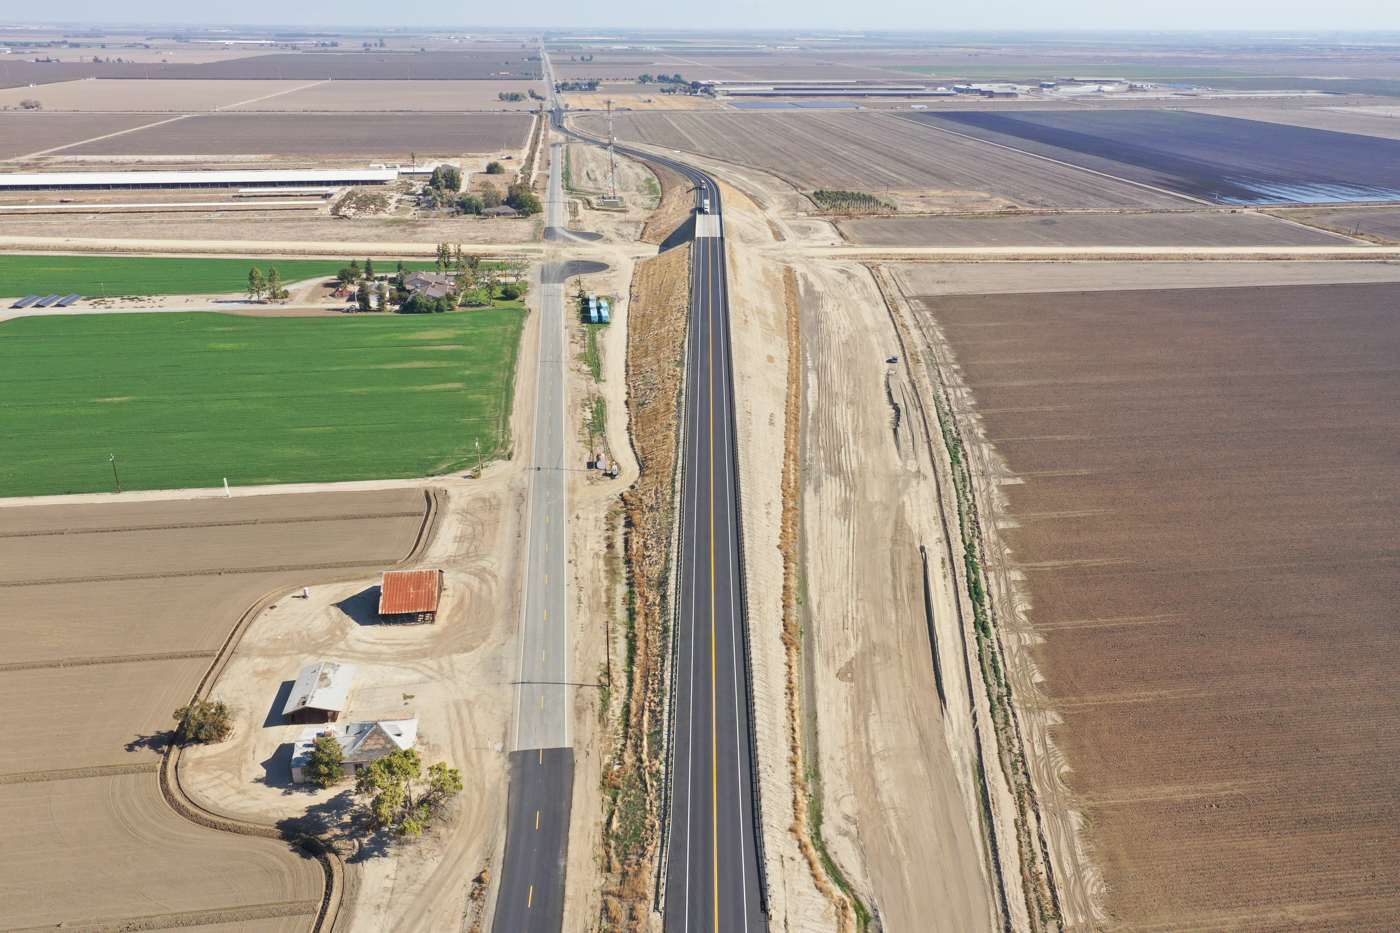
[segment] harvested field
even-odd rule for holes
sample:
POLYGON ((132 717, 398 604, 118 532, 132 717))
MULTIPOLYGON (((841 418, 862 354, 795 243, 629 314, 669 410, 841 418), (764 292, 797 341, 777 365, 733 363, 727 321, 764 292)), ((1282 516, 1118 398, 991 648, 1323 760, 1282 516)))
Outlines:
POLYGON ((1348 232, 1354 231, 1359 234, 1378 238, 1400 244, 1400 210, 1371 210, 1312 211, 1291 211, 1284 215, 1301 223, 1314 224, 1348 232))
POLYGON ((1175 111, 1119 111, 1087 112, 998 113, 982 112, 901 115, 907 120, 948 129, 1114 175, 1225 203, 1374 201, 1400 199, 1400 141, 1198 113, 1175 111))
POLYGON ((409 52, 385 49, 369 52, 314 52, 266 54, 198 64, 169 64, 158 70, 151 65, 150 76, 188 79, 251 80, 459 80, 492 78, 508 72, 507 77, 538 80, 541 74, 539 63, 525 58, 530 53, 502 46, 478 51, 451 51, 409 52))
POLYGON ((25 87, 0 90, 0 106, 18 108, 20 99, 38 98, 46 111, 121 111, 132 112, 161 111, 172 112, 209 111, 288 92, 308 85, 307 81, 254 81, 144 80, 137 84, 124 80, 99 79, 66 82, 46 85, 40 90, 25 87))
POLYGON ((1400 411, 1400 286, 1390 284, 910 298, 928 344, 947 347, 968 395, 954 394, 976 473, 993 476, 998 500, 980 503, 993 578, 1023 573, 1015 601, 996 606, 1004 642, 1031 646, 1038 672, 1009 670, 1026 718, 1038 719, 1043 704, 1069 771, 1037 775, 1043 793, 1085 813, 1084 839, 1106 885, 1103 905, 1115 931, 1271 931, 1297 928, 1301 916, 1310 931, 1384 931, 1400 926, 1400 856, 1395 852, 1394 763, 1400 744, 1395 698, 1400 695, 1394 515, 1400 506, 1400 456, 1394 442, 1400 411))
POLYGON ((543 82, 502 79, 473 81, 403 80, 341 80, 317 82, 290 93, 251 101, 233 108, 240 111, 347 111, 364 112, 387 111, 420 112, 500 111, 525 111, 539 108, 540 102, 527 98, 522 101, 503 101, 497 96, 502 92, 526 94, 530 88, 543 95, 543 82))
POLYGON ((713 110, 721 108, 717 102, 707 97, 687 95, 661 94, 654 87, 639 85, 628 89, 592 94, 587 93, 569 94, 565 98, 569 107, 574 110, 606 110, 606 99, 614 99, 614 111, 687 110, 713 110))
POLYGON ((888 217, 840 221, 839 227, 848 240, 856 244, 875 246, 1282 246, 1338 245, 1349 242, 1346 238, 1256 213, 1071 214, 1054 216, 936 217, 888 217))
MULTIPOLYGON (((308 243, 408 243, 499 244, 526 243, 535 240, 538 223, 531 219, 483 219, 447 216, 338 218, 328 215, 253 214, 242 210, 235 216, 212 207, 207 214, 98 214, 71 216, 20 217, 14 214, 0 215, 0 234, 52 237, 99 237, 112 240, 169 241, 172 245, 198 243, 215 252, 226 241, 308 243)), ((151 249, 148 242, 137 249, 151 249)))
POLYGON ((1252 287, 1278 285, 1358 284, 1380 282, 1400 282, 1400 263, 1381 261, 1286 261, 1222 262, 1184 261, 1143 261, 948 262, 889 266, 903 293, 920 296, 1017 294, 1075 291, 1119 291, 1128 282, 1142 289, 1187 289, 1213 287, 1252 287))
MULTIPOLYGON (((617 136, 622 139, 687 151, 764 170, 802 189, 931 189, 962 200, 970 193, 999 199, 999 206, 1058 208, 1130 208, 1187 206, 1183 199, 1020 153, 943 133, 918 123, 873 112, 819 113, 723 112, 710 114, 688 113, 622 114, 615 119, 617 136)), ((602 118, 589 116, 578 121, 584 131, 605 132, 602 118)))
POLYGON ((357 155, 407 158, 411 151, 423 155, 454 155, 464 153, 487 153, 524 147, 533 119, 525 114, 304 114, 261 114, 223 113, 198 115, 123 135, 65 148, 60 155, 148 156, 169 155, 357 155))
MULTIPOLYGON (((258 919, 260 931, 308 930, 319 907, 324 880, 320 866, 282 841, 221 833, 183 821, 162 799, 155 768, 173 708, 187 701, 237 621, 254 602, 273 589, 390 566, 410 551, 422 525, 426 502, 421 489, 370 492, 107 504, 13 506, 4 509, 4 536, 0 536, 0 589, 15 607, 0 624, 8 650, 0 672, 0 696, 12 705, 43 706, 44 716, 9 717, 0 738, 26 755, 11 758, 0 777, 0 809, 11 828, 0 848, 0 890, 25 893, 5 900, 6 926, 27 927, 158 917, 161 928, 258 919)), ((266 708, 234 709, 241 728, 268 715, 266 708)))
POLYGON ((426 316, 371 314, 302 318, 259 318, 211 313, 99 314, 18 318, 0 324, 4 406, 0 408, 7 455, 0 471, 0 496, 111 491, 115 483, 107 456, 116 453, 124 489, 207 488, 226 476, 236 485, 403 478, 446 474, 476 462, 475 438, 487 458, 503 456, 509 449, 508 419, 523 313, 507 308, 426 316))
POLYGON ((161 119, 147 115, 120 114, 80 115, 9 111, 0 113, 0 159, 8 159, 70 145, 151 124, 161 119))
POLYGON ((1222 105, 1192 106, 1193 112, 1210 114, 1336 132, 1395 139, 1400 139, 1400 125, 1394 118, 1395 108, 1378 108, 1355 106, 1338 107, 1258 106, 1222 105))

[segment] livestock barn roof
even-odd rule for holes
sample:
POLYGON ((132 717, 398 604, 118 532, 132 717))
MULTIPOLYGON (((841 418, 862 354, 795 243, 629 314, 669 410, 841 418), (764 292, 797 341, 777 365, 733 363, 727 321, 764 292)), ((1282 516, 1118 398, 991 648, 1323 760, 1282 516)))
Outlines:
POLYGON ((324 661, 304 667, 299 674, 283 711, 284 715, 290 715, 300 709, 306 708, 341 711, 345 704, 357 668, 353 665, 324 661))
POLYGON ((156 171, 84 172, 0 173, 0 190, 18 189, 166 187, 198 186, 231 187, 255 185, 264 186, 316 184, 330 186, 392 182, 398 178, 398 169, 365 169, 338 170, 156 171))
POLYGON ((379 615, 403 615, 436 612, 438 605, 442 571, 438 569, 429 570, 393 571, 383 572, 379 608, 379 615))

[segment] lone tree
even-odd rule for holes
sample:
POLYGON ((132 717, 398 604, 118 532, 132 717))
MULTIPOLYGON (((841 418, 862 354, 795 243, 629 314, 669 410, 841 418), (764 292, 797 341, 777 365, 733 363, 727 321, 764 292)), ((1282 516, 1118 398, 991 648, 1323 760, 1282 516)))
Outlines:
POLYGON ((357 290, 356 298, 359 311, 366 312, 371 311, 371 292, 368 282, 361 282, 357 290))
POLYGON ((246 292, 249 298, 255 300, 261 300, 267 289, 267 283, 261 270, 255 267, 250 270, 248 278, 248 284, 246 292))
POLYGON ((472 215, 479 215, 485 206, 481 198, 474 195, 463 195, 458 202, 458 208, 462 213, 472 215))
POLYGON ((374 264, 372 258, 367 258, 364 270, 364 274, 366 278, 373 279, 375 275, 374 264))
POLYGON ((382 282, 379 284, 376 299, 376 310, 380 312, 384 312, 389 310, 389 297, 388 288, 386 284, 382 282))
POLYGON ((448 767, 444 761, 434 764, 424 773, 420 757, 415 749, 402 749, 380 758, 359 773, 356 788, 357 794, 369 798, 368 808, 375 829, 389 829, 395 836, 403 837, 420 835, 428 830, 430 821, 445 803, 462 790, 463 785, 459 771, 448 767))
POLYGON ((510 186, 505 203, 514 208, 522 214, 527 215, 538 213, 543 209, 541 203, 528 184, 520 183, 510 186))
POLYGON ((173 717, 177 722, 175 733, 177 741, 184 743, 205 743, 223 741, 232 731, 231 711, 223 701, 195 700, 193 703, 175 710, 173 717))
POLYGON ((491 208, 499 206, 502 202, 502 197, 500 191, 493 185, 488 183, 483 186, 481 200, 485 208, 491 208))
POLYGON ((485 173, 489 175, 498 175, 505 174, 506 170, 500 161, 490 161, 485 169, 485 173))
POLYGON ((339 270, 336 277, 342 290, 348 288, 356 282, 359 277, 358 269, 347 266, 339 270))
POLYGON ((268 297, 273 300, 278 300, 287 298, 289 294, 288 290, 283 287, 278 270, 274 267, 270 267, 266 284, 266 289, 268 297))
POLYGON ((346 778, 343 768, 344 756, 342 747, 334 736, 326 735, 315 740, 307 763, 303 769, 304 774, 309 782, 321 788, 328 788, 340 782, 346 778))

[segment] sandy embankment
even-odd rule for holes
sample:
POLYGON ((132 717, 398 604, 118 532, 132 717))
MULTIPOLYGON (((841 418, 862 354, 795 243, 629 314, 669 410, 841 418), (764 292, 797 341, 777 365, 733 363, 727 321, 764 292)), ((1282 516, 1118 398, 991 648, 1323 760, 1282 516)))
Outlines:
POLYGON ((784 186, 747 174, 739 181, 759 199, 725 190, 726 233, 731 243, 731 288, 749 600, 765 830, 773 913, 799 929, 836 929, 841 897, 823 894, 830 880, 813 875, 794 825, 793 787, 786 719, 786 661, 782 637, 782 451, 788 366, 801 365, 802 392, 800 600, 804 756, 816 755, 826 848, 862 900, 890 929, 989 930, 998 926, 988 860, 977 824, 976 748, 971 726, 967 683, 959 665, 956 597, 938 563, 944 550, 935 485, 925 439, 910 418, 912 392, 884 362, 898 344, 887 309, 869 273, 858 264, 796 263, 800 285, 801 360, 789 359, 782 265, 762 254, 776 236, 793 245, 828 232, 821 226, 788 221, 784 186), (927 633, 920 543, 933 555, 930 577, 949 705, 942 714, 927 633), (889 392, 906 411, 899 435, 893 429, 889 392))

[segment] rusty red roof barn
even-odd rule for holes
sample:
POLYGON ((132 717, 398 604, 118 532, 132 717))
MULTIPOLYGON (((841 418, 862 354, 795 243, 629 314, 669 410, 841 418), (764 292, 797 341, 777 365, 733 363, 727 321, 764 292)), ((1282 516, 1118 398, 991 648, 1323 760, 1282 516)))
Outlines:
POLYGON ((381 592, 378 611, 381 616, 416 616, 418 621, 434 621, 443 584, 443 575, 440 569, 429 570, 389 571, 382 574, 381 592))

